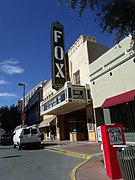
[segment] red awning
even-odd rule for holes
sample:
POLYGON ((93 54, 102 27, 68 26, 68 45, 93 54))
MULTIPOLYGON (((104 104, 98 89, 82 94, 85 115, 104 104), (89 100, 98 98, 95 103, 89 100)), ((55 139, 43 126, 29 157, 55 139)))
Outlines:
POLYGON ((102 105, 101 108, 106 108, 117 105, 129 102, 135 100, 135 89, 130 91, 129 91, 119 95, 111 97, 112 98, 107 98, 102 105))

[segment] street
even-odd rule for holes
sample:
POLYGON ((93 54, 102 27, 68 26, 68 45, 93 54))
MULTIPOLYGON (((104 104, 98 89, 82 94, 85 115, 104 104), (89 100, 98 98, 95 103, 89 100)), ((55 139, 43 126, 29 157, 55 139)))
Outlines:
POLYGON ((69 180, 70 173, 73 168, 79 163, 84 160, 80 158, 73 157, 53 152, 43 149, 26 149, 22 150, 14 149, 12 145, 8 146, 1 146, 0 144, 0 179, 9 180, 31 180, 29 179, 36 180, 42 179, 47 180, 69 180))

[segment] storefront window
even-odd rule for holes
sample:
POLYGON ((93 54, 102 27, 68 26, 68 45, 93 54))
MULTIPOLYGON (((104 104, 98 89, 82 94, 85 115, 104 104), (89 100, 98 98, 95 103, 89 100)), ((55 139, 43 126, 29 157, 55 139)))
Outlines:
POLYGON ((111 122, 116 124, 117 123, 122 123, 124 127, 125 132, 135 132, 135 102, 130 102, 128 103, 127 103, 116 106, 110 108, 111 118, 111 122))

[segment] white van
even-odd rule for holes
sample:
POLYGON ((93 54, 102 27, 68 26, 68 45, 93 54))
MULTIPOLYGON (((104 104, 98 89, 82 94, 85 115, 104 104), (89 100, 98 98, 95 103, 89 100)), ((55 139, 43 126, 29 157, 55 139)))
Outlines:
POLYGON ((15 148, 17 146, 19 150, 23 147, 26 146, 30 146, 35 145, 37 146, 41 144, 41 140, 40 133, 38 128, 34 127, 30 126, 32 127, 22 127, 15 129, 15 131, 13 133, 13 147, 15 148))

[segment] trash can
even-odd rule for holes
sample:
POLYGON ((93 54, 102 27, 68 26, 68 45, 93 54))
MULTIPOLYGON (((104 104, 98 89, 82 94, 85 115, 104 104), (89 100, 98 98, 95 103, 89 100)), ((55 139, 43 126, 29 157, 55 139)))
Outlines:
POLYGON ((120 168, 122 174, 123 180, 135 180, 135 146, 124 146, 122 147, 118 147, 117 150, 117 157, 120 168))

